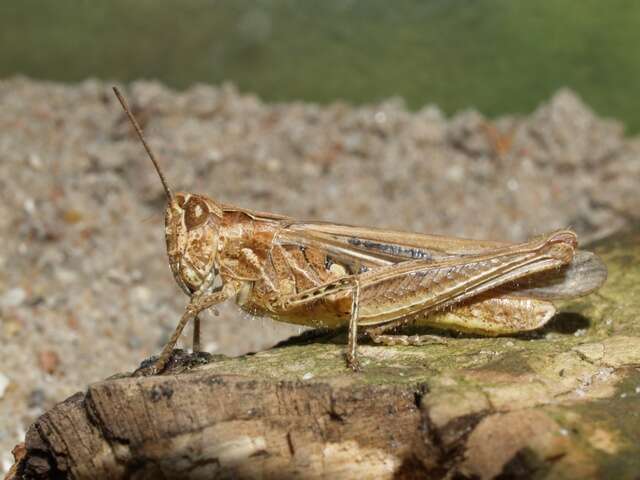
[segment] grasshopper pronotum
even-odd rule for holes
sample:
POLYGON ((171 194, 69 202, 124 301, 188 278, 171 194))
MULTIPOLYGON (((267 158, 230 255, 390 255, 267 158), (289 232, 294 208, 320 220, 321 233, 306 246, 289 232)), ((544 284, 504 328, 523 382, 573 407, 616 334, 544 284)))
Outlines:
POLYGON ((593 253, 577 250, 577 235, 569 230, 559 230, 521 244, 471 240, 318 222, 309 222, 275 214, 255 211, 224 204, 203 195, 172 192, 139 126, 116 87, 114 91, 155 167, 166 193, 165 228, 169 264, 176 282, 191 299, 175 330, 151 370, 154 374, 163 370, 178 339, 189 320, 194 320, 193 350, 199 350, 199 313, 231 298, 244 310, 285 322, 318 327, 348 326, 347 365, 356 371, 359 367, 356 348, 359 327, 376 343, 418 345, 434 340, 430 335, 391 335, 384 332, 399 326, 415 323, 489 335, 512 333, 535 329, 545 324, 556 311, 550 300, 585 295, 600 287, 606 278, 606 267, 593 253))

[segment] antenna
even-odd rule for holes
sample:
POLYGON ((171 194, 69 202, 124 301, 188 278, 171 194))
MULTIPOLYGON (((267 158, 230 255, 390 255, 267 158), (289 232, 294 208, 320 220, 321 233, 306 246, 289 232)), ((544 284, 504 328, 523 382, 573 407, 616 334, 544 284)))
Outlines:
POLYGON ((174 198, 172 193, 160 168, 154 155, 145 139, 141 128, 130 110, 126 101, 116 86, 112 86, 113 90, 121 105, 135 129, 137 133, 160 178, 162 184, 164 188, 166 195, 170 202, 172 202, 174 198))

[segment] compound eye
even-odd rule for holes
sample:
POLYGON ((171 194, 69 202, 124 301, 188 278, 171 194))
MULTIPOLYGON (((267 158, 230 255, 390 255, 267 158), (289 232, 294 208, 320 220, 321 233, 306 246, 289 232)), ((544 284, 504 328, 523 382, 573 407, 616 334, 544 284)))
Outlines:
POLYGON ((193 230, 206 222, 209 212, 207 204, 203 200, 193 197, 191 197, 186 204, 184 216, 185 220, 185 225, 188 230, 193 230))

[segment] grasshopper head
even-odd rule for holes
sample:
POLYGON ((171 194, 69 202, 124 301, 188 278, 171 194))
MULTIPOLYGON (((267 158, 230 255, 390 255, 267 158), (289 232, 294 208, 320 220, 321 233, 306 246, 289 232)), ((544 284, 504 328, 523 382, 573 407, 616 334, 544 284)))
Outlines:
POLYGON ((113 87, 114 92, 123 107, 154 166, 165 191, 168 203, 165 213, 165 234, 170 266, 175 279, 181 288, 190 295, 204 286, 212 286, 218 271, 217 266, 217 257, 219 241, 219 228, 223 214, 222 210, 213 200, 201 195, 172 192, 152 151, 145 139, 142 130, 129 108, 126 101, 117 88, 113 87))
POLYGON ((219 241, 219 228, 222 218, 222 210, 215 202, 205 196, 186 193, 176 193, 169 202, 165 211, 165 231, 167 250, 170 266, 175 279, 179 286, 188 294, 195 292, 204 284, 212 284, 217 274, 217 257, 219 241))

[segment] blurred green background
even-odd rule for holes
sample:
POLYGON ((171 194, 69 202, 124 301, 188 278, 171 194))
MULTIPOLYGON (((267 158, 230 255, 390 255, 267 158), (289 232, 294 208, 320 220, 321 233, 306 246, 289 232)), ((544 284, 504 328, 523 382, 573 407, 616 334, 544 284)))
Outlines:
POLYGON ((142 78, 155 78, 180 89, 197 82, 216 83, 231 80, 243 91, 255 92, 267 100, 299 99, 324 102, 340 99, 356 103, 369 102, 396 95, 403 96, 412 109, 434 101, 448 113, 472 106, 491 116, 503 113, 528 112, 562 85, 576 90, 598 113, 623 119, 631 133, 640 131, 640 111, 636 97, 640 83, 640 2, 629 0, 549 0, 527 1, 503 0, 299 0, 134 0, 3 1, 0 7, 0 77, 18 74, 63 81, 77 81, 90 77, 125 81, 142 78))

